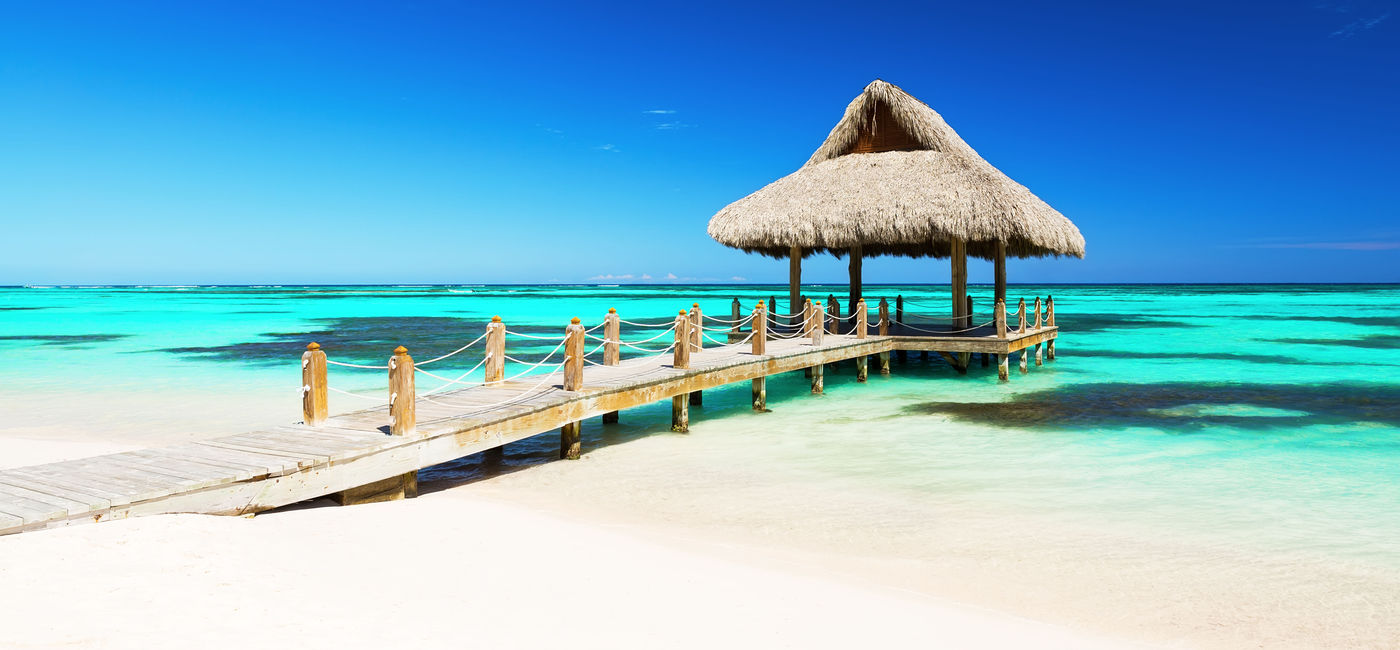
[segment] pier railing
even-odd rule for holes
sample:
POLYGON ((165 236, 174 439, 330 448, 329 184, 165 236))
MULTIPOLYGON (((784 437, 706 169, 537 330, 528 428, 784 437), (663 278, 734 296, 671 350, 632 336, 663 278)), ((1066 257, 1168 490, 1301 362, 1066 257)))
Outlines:
MULTIPOLYGON (((625 359, 671 356, 673 368, 688 369, 691 353, 712 345, 750 344, 752 354, 764 355, 767 341, 802 338, 820 346, 825 335, 942 337, 979 336, 1006 338, 1055 326, 1054 298, 1035 298, 1029 318, 1024 298, 1017 305, 1015 330, 1010 329, 1005 303, 996 301, 991 320, 974 325, 973 298, 967 297, 964 311, 949 318, 919 309, 932 307, 897 295, 892 313, 888 298, 880 298, 871 324, 872 309, 863 298, 843 317, 839 299, 829 295, 824 309, 822 302, 804 298, 799 310, 782 314, 762 299, 746 316, 738 297, 732 301, 729 319, 705 315, 697 302, 670 320, 625 320, 612 308, 599 323, 586 327, 574 317, 559 338, 511 330, 500 316, 493 316, 481 336, 449 352, 423 361, 415 361, 405 346, 397 346, 384 365, 365 365, 330 359, 318 343, 310 342, 302 356, 302 402, 304 423, 318 427, 328 420, 330 392, 388 406, 390 433, 399 436, 415 431, 417 399, 452 407, 455 403, 440 394, 451 389, 496 386, 538 378, 534 384, 496 404, 472 404, 479 407, 506 405, 556 387, 567 392, 583 390, 586 365, 617 366, 625 359), (387 371, 389 379, 387 399, 374 398, 329 385, 328 366, 387 371), (424 368, 480 347, 481 361, 454 377, 424 368), (514 339, 536 347, 555 344, 539 361, 528 361, 509 355, 506 345, 514 339), (441 382, 434 389, 418 392, 417 375, 441 382), (642 333, 627 340, 623 335, 623 325, 642 333), (524 368, 507 377, 508 361, 524 368), (481 379, 468 379, 480 369, 481 379)), ((880 373, 889 374, 889 352, 879 353, 880 373)), ((857 360, 858 382, 866 379, 866 358, 857 360)), ((821 392, 820 367, 814 371, 814 391, 821 392)), ((689 404, 700 404, 699 392, 682 397, 689 404)), ((1054 359, 1054 339, 1047 343, 1048 358, 1054 359)), ((761 404, 761 386, 755 385, 755 404, 761 404)), ((1039 343, 1035 345, 1036 364, 1041 364, 1039 343)), ((616 412, 604 415, 605 421, 616 421, 616 412)), ((1004 375, 1007 355, 999 355, 1004 375)), ((1023 372, 1028 362, 1023 353, 1020 362, 1023 372)), ((673 405, 679 416, 684 407, 677 402, 673 405)), ((905 350, 896 350, 903 361, 905 350)))

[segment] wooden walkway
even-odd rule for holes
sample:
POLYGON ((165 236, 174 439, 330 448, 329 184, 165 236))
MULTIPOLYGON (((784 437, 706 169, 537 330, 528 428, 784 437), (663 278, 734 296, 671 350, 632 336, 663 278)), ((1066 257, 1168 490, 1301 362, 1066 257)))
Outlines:
MULTIPOLYGON (((417 429, 402 435, 390 435, 389 412, 384 406, 331 417, 318 427, 299 424, 176 445, 0 471, 0 535, 76 523, 164 513, 248 514, 328 495, 338 495, 353 502, 378 500, 387 491, 402 496, 416 492, 416 470, 558 429, 576 426, 581 420, 670 398, 679 410, 687 394, 736 382, 754 379, 756 401, 766 376, 856 358, 863 359, 897 350, 931 350, 1001 354, 1003 371, 1008 353, 1035 345, 1038 364, 1040 342, 1054 340, 1058 328, 1049 326, 1007 336, 882 336, 826 335, 817 345, 807 338, 767 340, 764 354, 754 354, 748 344, 730 344, 691 352, 687 369, 677 369, 669 356, 634 359, 611 365, 585 367, 580 390, 564 391, 564 370, 489 386, 477 386, 415 398, 417 429)), ((820 391, 820 371, 813 390, 820 391)))

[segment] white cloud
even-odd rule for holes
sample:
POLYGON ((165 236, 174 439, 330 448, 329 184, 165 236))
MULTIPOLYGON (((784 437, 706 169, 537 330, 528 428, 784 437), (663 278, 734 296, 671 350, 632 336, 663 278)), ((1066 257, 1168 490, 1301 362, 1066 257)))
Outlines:
POLYGON ((748 280, 744 277, 740 276, 731 276, 730 281, 737 282, 745 282, 748 280))
POLYGON ((667 273, 665 277, 663 278, 666 280, 676 280, 680 278, 673 273, 667 273))
POLYGON ((677 111, 670 109, 652 109, 643 111, 644 114, 659 115, 664 115, 675 114, 677 111))
POLYGON ((621 151, 613 144, 606 144, 595 147, 600 150, 605 151, 616 153, 621 151))
POLYGON ((1331 33, 1329 37, 1336 38, 1350 38, 1363 31, 1369 30, 1390 17, 1391 14, 1388 12, 1379 16, 1367 19, 1359 19, 1354 21, 1331 33))
POLYGON ((622 274, 618 275, 608 274, 601 274, 589 278, 589 281, 618 281, 635 279, 634 274, 622 274))
POLYGON ((644 281, 649 281, 653 279, 649 274, 642 274, 639 279, 640 279, 644 281))

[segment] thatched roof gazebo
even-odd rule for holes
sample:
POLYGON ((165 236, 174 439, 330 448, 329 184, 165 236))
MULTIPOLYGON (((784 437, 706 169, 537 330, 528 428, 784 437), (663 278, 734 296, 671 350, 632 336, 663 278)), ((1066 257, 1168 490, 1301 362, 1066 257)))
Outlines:
POLYGON ((1005 257, 1084 256, 1085 240, 1071 221, 980 157, 933 109, 892 84, 877 79, 849 104, 843 117, 802 168, 725 207, 710 220, 707 233, 724 245, 777 258, 790 258, 790 298, 794 311, 800 298, 801 258, 822 251, 850 257, 851 308, 861 296, 861 265, 864 255, 888 255, 950 257, 953 263, 953 317, 965 317, 966 255, 995 261, 996 299, 1005 301, 1005 257))

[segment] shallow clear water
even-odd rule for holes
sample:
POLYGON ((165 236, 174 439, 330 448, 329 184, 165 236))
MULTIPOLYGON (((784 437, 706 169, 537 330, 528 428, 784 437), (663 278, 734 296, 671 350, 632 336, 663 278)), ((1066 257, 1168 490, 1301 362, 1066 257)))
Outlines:
MULTIPOLYGON (((628 410, 618 426, 585 423, 585 453, 603 465, 551 464, 558 440, 551 434, 512 446, 500 467, 476 456, 423 473, 425 481, 451 483, 530 465, 544 483, 569 476, 609 484, 597 494, 677 520, 730 522, 756 529, 801 527, 845 536, 879 556, 885 544, 925 545, 936 520, 978 512, 1108 534, 1123 539, 1286 558, 1351 571, 1369 581, 1359 616, 1392 611, 1400 563, 1400 288, 1396 286, 1014 286, 1012 297, 1054 294, 1061 335, 1057 360, 998 383, 994 365, 960 376, 937 359, 913 354, 890 375, 857 385, 849 365, 829 372, 826 396, 812 397, 800 372, 770 382, 770 414, 750 413, 746 385, 708 391, 688 437, 669 434, 666 404, 628 410), (676 489, 665 501, 648 496, 664 484, 676 489)), ((613 306, 627 319, 663 320, 697 300, 708 314, 727 317, 734 296, 749 306, 783 287, 452 286, 448 287, 0 288, 0 389, 6 429, 33 437, 79 431, 141 441, 177 429, 197 436, 298 419, 299 354, 308 340, 320 341, 333 359, 379 364, 402 342, 420 359, 447 352, 479 335, 490 315, 500 314, 514 331, 558 335, 573 315, 594 324, 613 306), (69 404, 59 413, 39 413, 77 390, 116 397, 99 411, 69 404), (179 411, 214 413, 203 428, 179 411)), ((913 310, 948 304, 946 287, 872 286, 866 296, 905 295, 913 310)), ((377 398, 385 382, 381 372, 333 369, 331 385, 377 398)), ((473 349, 438 369, 454 376, 480 360, 473 349)), ((511 354, 536 359, 549 348, 511 342, 511 354)), ((990 287, 972 288, 979 315, 986 312, 990 287)), ((333 411, 369 405, 333 394, 333 411)), ((844 291, 844 287, 810 287, 813 296, 844 291)), ((436 385, 420 377, 420 392, 436 385)))

